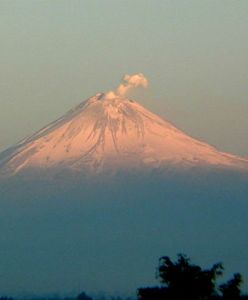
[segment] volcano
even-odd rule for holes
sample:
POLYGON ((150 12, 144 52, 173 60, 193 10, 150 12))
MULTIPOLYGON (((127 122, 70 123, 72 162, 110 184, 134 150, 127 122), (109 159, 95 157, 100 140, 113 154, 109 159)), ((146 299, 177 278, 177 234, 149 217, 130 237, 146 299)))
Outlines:
POLYGON ((117 291, 133 295, 138 287, 155 284, 154 269, 158 258, 164 255, 174 255, 180 251, 200 260, 205 265, 221 258, 232 272, 240 271, 248 279, 247 235, 248 221, 247 195, 248 191, 247 177, 248 160, 221 151, 184 133, 169 122, 153 113, 128 96, 129 88, 147 85, 147 81, 142 74, 124 77, 124 82, 117 90, 98 94, 83 102, 56 121, 0 154, 0 248, 2 276, 0 282, 0 290, 6 294, 20 293, 29 289, 34 294, 47 295, 56 291, 65 295, 74 291, 78 293, 79 283, 84 291, 105 291, 112 294, 117 291))
POLYGON ((135 101, 124 96, 111 93, 100 93, 83 102, 59 119, 4 152, 0 156, 0 165, 3 174, 11 175, 28 170, 37 170, 66 169, 94 174, 105 172, 114 172, 120 170, 165 169, 172 166, 185 169, 195 167, 202 167, 211 166, 225 168, 239 168, 244 169, 248 168, 248 161, 239 157, 219 151, 215 148, 191 137, 175 127, 169 122, 161 118, 148 110, 135 101))

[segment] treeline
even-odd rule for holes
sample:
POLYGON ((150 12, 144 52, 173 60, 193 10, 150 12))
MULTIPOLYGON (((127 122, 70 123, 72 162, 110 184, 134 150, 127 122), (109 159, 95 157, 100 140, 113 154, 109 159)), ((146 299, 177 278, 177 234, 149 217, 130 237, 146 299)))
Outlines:
POLYGON ((174 263, 168 256, 161 257, 160 259, 156 277, 159 279, 161 285, 156 287, 138 288, 138 300, 215 300, 229 300, 248 299, 248 295, 242 294, 241 287, 243 280, 241 274, 235 273, 231 279, 224 283, 219 285, 217 283, 217 279, 223 275, 224 268, 222 263, 216 263, 209 269, 203 269, 199 266, 191 263, 189 258, 185 255, 179 254, 177 259, 174 263))
MULTIPOLYGON (((241 288, 243 281, 243 279, 240 273, 233 274, 232 278, 226 282, 219 285, 217 281, 223 274, 224 268, 222 263, 216 263, 209 269, 204 269, 197 265, 191 263, 190 259, 185 255, 179 254, 176 261, 172 261, 168 256, 164 256, 159 259, 159 264, 156 275, 161 285, 154 287, 145 287, 137 289, 137 299, 140 300, 241 300, 239 299, 248 300, 248 295, 243 294, 241 288)), ((130 298, 112 297, 99 296, 94 298, 83 292, 76 297, 71 297, 61 298, 57 297, 43 298, 36 298, 20 299, 23 300, 135 300, 130 298)), ((9 297, 0 297, 0 300, 20 300, 9 297)))
POLYGON ((11 297, 6 296, 0 297, 0 300, 134 300, 137 298, 130 298, 132 297, 125 298, 118 296, 109 296, 105 295, 91 296, 84 292, 81 292, 78 296, 72 297, 59 297, 55 296, 47 297, 35 297, 21 298, 19 299, 11 297))

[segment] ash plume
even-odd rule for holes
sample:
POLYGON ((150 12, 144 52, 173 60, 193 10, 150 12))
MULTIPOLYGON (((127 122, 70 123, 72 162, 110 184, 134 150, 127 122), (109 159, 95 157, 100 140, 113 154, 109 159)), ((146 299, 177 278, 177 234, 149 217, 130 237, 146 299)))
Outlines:
POLYGON ((141 87, 142 87, 146 88, 148 85, 148 81, 146 77, 141 73, 137 73, 139 74, 130 75, 126 74, 123 78, 123 81, 118 87, 115 91, 109 91, 106 95, 107 98, 111 99, 112 98, 116 98, 114 97, 119 96, 123 97, 126 96, 129 91, 134 88, 141 87))

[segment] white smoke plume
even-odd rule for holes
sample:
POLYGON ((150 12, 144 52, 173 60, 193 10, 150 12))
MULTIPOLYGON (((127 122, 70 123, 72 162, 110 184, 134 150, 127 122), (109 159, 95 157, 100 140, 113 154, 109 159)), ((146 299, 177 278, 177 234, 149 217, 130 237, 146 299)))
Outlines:
POLYGON ((116 94, 120 96, 125 96, 130 89, 139 87, 140 86, 144 87, 145 89, 148 85, 148 81, 142 73, 137 73, 139 74, 129 75, 125 75, 123 79, 123 83, 119 85, 119 86, 116 91, 116 94))
POLYGON ((115 91, 111 91, 106 94, 106 97, 110 99, 115 97, 118 96, 124 97, 128 92, 131 89, 136 88, 140 86, 146 88, 148 85, 148 81, 146 77, 141 73, 137 73, 139 74, 130 75, 126 74, 123 78, 123 81, 115 91))

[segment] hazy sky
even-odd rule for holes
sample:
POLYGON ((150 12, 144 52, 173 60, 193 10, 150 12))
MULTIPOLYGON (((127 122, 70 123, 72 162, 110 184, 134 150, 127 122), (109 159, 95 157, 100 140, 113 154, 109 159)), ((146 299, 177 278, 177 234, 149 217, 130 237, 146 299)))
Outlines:
POLYGON ((149 89, 136 91, 132 96, 150 109, 171 121, 189 134, 213 144, 222 150, 248 156, 248 140, 247 136, 248 120, 248 0, 216 0, 108 0, 29 0, 0 0, 0 150, 5 148, 37 130, 58 117, 81 101, 101 91, 107 91, 116 87, 123 75, 141 72, 149 79, 149 89))

